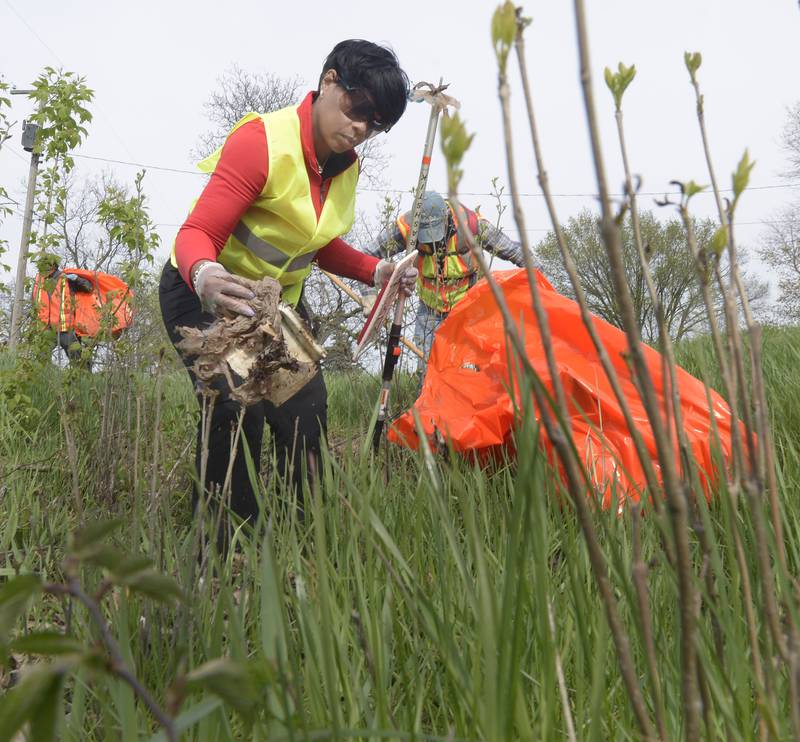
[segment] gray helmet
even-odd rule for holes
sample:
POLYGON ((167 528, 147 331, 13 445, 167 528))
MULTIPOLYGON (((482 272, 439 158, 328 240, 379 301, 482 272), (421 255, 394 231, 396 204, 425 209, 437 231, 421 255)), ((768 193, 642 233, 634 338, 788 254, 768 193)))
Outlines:
POLYGON ((445 201, 439 193, 434 191, 427 191, 423 194, 421 210, 420 226, 418 236, 418 243, 433 243, 444 239, 449 215, 449 210, 445 201))

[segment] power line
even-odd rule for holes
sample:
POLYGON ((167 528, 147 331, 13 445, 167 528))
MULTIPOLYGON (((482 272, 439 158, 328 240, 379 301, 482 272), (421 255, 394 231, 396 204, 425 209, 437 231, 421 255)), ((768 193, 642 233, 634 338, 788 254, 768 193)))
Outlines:
POLYGON ((53 49, 47 45, 47 44, 39 35, 35 30, 14 7, 9 0, 5 0, 6 4, 17 17, 30 32, 55 59, 63 66, 63 63, 53 49))
POLYGON ((27 164, 27 162, 26 158, 19 153, 14 150, 13 148, 6 145, 7 146, 3 148, 8 150, 12 154, 23 162, 27 164))
MULTIPOLYGON (((743 226, 757 226, 776 225, 783 224, 783 222, 779 220, 763 220, 759 221, 738 221, 733 223, 734 229, 743 226)), ((549 232, 553 231, 553 227, 547 228, 527 228, 523 231, 527 232, 549 232)), ((503 228, 503 232, 512 232, 519 233, 518 229, 512 227, 508 228, 503 228)))
MULTIPOLYGON (((204 174, 193 170, 146 164, 103 157, 71 153, 73 157, 143 168, 160 171, 199 176, 204 174)), ((7 6, 47 51, 64 67, 64 63, 59 56, 42 38, 36 31, 16 9, 9 0, 4 0, 7 6)), ((94 103, 103 115, 113 135, 132 158, 132 153, 113 126, 110 119, 98 101, 94 103)), ((747 191, 793 188, 800 188, 800 182, 783 184, 770 184, 758 186, 748 186, 747 191)), ((554 198, 600 198, 598 193, 551 193, 554 198)), ((405 194, 409 193, 409 189, 385 189, 364 187, 357 189, 362 192, 405 194)), ((459 195, 474 197, 489 197, 510 198, 510 194, 497 194, 485 192, 464 192, 459 195)), ((657 196, 680 195, 679 191, 665 191, 638 191, 637 196, 657 196)), ((518 193, 520 197, 543 198, 543 193, 518 193)), ((608 196, 619 198, 628 195, 624 193, 613 193, 608 196)), ((733 188, 719 188, 720 193, 731 193, 733 188)), ((699 193, 708 194, 713 192, 706 190, 699 193)), ((17 153, 11 150, 15 156, 20 157, 17 153)))
MULTIPOLYGON (((734 228, 745 226, 761 226, 782 224, 781 220, 764 220, 760 221, 738 221, 734 223, 734 228)), ((541 227, 537 228, 526 228, 525 233, 544 233, 553 231, 553 227, 541 227)), ((154 227, 162 227, 179 228, 183 226, 183 223, 154 223, 154 227)), ((16 218, 21 219, 23 214, 21 209, 17 208, 10 213, 6 218, 16 218)), ((511 232, 519 234, 519 230, 514 227, 503 228, 503 232, 511 232)))
MULTIPOLYGON (((71 153, 72 157, 161 171, 198 176, 203 176, 207 174, 192 170, 156 165, 83 154, 71 153)), ((793 188, 800 188, 800 182, 782 183, 748 186, 749 191, 793 188)), ((359 187, 360 192, 407 194, 411 192, 407 189, 396 189, 359 187)), ((576 193, 552 193, 552 197, 565 198, 599 198, 599 194, 580 192, 576 193)), ((651 196, 680 195, 680 191, 661 191, 638 191, 636 196, 651 196)), ((472 197, 479 196, 494 197, 498 194, 487 192, 474 192, 462 191, 459 195, 472 197)), ((528 197, 543 198, 543 193, 519 193, 520 197, 528 197)), ((625 193, 611 193, 611 197, 624 197, 625 193)), ((719 192, 728 193, 732 192, 731 188, 721 188, 719 192)), ((499 194, 500 198, 510 198, 510 194, 499 194)), ((707 190, 698 193, 708 195, 714 192, 707 190)))
POLYGON ((123 165, 144 168, 148 170, 153 170, 186 174, 197 176, 202 176, 206 174, 194 170, 190 170, 171 167, 147 164, 131 161, 124 161, 116 159, 102 157, 75 153, 70 153, 70 156, 77 158, 123 165))
MULTIPOLYGON (((47 51, 52 55, 62 68, 67 67, 59 56, 42 38, 36 31, 16 9, 9 0, 5 0, 6 4, 23 24, 47 51)), ((102 106, 99 101, 94 101, 94 104, 102 115, 104 120, 112 134, 130 157, 134 156, 129 148, 120 136, 113 125, 109 116, 102 106)))

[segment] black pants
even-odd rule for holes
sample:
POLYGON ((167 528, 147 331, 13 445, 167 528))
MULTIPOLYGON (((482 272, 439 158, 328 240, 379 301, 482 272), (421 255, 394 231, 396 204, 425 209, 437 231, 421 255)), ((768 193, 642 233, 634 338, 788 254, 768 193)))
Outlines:
MULTIPOLYGON (((276 454, 278 473, 295 492, 298 504, 302 508, 303 476, 310 468, 309 462, 316 460, 327 424, 327 392, 321 371, 302 389, 279 407, 265 401, 247 406, 242 425, 242 436, 236 453, 232 471, 231 508, 241 518, 255 520, 259 507, 248 473, 243 447, 247 445, 253 461, 255 473, 259 472, 264 423, 269 423, 276 454)), ((241 405, 230 397, 230 390, 224 378, 218 377, 211 386, 218 391, 213 407, 208 445, 208 456, 205 483, 208 492, 222 487, 228 470, 232 436, 236 429, 241 405)), ((176 328, 182 326, 206 328, 215 318, 203 310, 198 299, 168 260, 162 273, 159 289, 159 297, 162 317, 173 346, 182 339, 176 328)), ((197 393, 198 402, 202 405, 202 397, 197 386, 197 379, 191 369, 193 361, 184 357, 184 363, 197 393)), ((198 426, 196 461, 199 476, 202 448, 202 416, 198 426)))
POLYGON ((83 348, 81 337, 76 334, 74 330, 70 330, 56 333, 56 343, 65 353, 71 366, 75 366, 86 370, 91 371, 92 361, 90 352, 83 348))

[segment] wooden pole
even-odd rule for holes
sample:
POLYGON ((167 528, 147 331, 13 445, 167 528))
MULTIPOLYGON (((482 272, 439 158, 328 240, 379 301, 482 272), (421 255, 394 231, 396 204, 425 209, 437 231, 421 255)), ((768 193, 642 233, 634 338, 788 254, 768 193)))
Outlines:
MULTIPOLYGON (((14 351, 19 343, 28 252, 32 223, 34 202, 40 155, 35 144, 32 148, 27 186, 27 190, 20 246, 17 262, 14 294, 9 335, 9 350, 14 351)), ((12 94, 19 94, 28 93, 33 91, 12 91, 12 94)), ((40 112, 44 103, 40 102, 39 110, 40 112)))
MULTIPOLYGON (((361 306, 365 307, 364 299, 354 290, 335 275, 320 269, 323 274, 328 278, 340 289, 348 296, 361 306)), ((409 350, 422 360, 423 353, 413 342, 402 336, 399 341, 409 350)))

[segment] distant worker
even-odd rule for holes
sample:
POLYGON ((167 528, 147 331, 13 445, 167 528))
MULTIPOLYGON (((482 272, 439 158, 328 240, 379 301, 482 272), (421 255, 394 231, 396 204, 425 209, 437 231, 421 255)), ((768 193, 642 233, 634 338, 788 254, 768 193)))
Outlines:
POLYGON ((45 264, 42 271, 35 280, 33 292, 33 296, 39 319, 49 328, 55 331, 55 344, 63 349, 71 365, 77 365, 91 371, 91 354, 84 352, 81 337, 76 331, 75 320, 75 311, 79 294, 90 295, 94 292, 94 286, 91 280, 80 274, 74 269, 61 269, 58 262, 54 260, 45 264))
POLYGON ((133 293, 128 284, 116 276, 98 271, 71 267, 60 268, 58 255, 46 254, 37 260, 39 272, 34 281, 33 298, 35 313, 40 323, 43 337, 51 336, 54 340, 48 351, 56 344, 64 350, 71 365, 77 365, 86 370, 91 370, 93 348, 95 343, 84 343, 85 339, 105 342, 115 339, 132 324, 134 316, 133 293))
MULTIPOLYGON (((449 313, 462 299, 479 278, 479 268, 465 240, 459 239, 457 222, 452 205, 434 190, 423 193, 422 208, 417 247, 419 251, 417 289, 420 301, 416 320, 414 338, 424 357, 418 360, 417 372, 422 383, 436 330, 449 313)), ((517 266, 524 265, 521 244, 508 238, 504 233, 475 211, 462 207, 464 220, 472 235, 476 237, 478 246, 517 266)), ((376 257, 386 257, 405 249, 411 229, 413 214, 409 212, 399 217, 393 226, 384 229, 366 249, 366 253, 376 257)), ((375 300, 366 295, 367 304, 375 300)))

